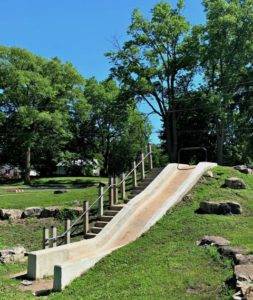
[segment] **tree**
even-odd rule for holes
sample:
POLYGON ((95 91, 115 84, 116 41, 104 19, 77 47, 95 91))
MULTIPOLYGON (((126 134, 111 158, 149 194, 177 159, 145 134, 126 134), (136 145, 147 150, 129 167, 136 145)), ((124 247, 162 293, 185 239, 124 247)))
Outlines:
POLYGON ((207 18, 207 24, 203 27, 202 42, 202 64, 204 71, 205 81, 208 88, 208 96, 209 102, 213 104, 214 124, 214 129, 216 133, 217 141, 216 151, 217 155, 217 163, 223 164, 224 147, 230 143, 229 140, 233 139, 236 120, 238 120, 238 109, 234 102, 235 96, 239 87, 238 85, 248 65, 252 63, 252 51, 253 45, 252 41, 253 19, 252 9, 253 5, 253 0, 204 0, 203 2, 207 18))
POLYGON ((84 95, 91 108, 88 119, 83 122, 78 118, 74 121, 75 126, 75 141, 72 150, 76 149, 80 149, 79 155, 85 156, 91 158, 97 158, 103 163, 102 172, 105 174, 112 173, 118 173, 128 167, 131 162, 143 149, 147 144, 150 133, 150 126, 146 118, 135 109, 135 105, 133 100, 124 90, 119 88, 114 80, 106 80, 99 82, 94 78, 86 80, 84 95), (81 150, 84 149, 85 153, 81 150))
POLYGON ((198 43, 197 36, 194 32, 190 35, 190 26, 182 15, 181 11, 183 7, 184 1, 179 0, 176 9, 171 8, 170 3, 157 3, 151 11, 152 15, 151 20, 147 20, 137 9, 133 11, 132 22, 129 28, 128 34, 130 38, 122 47, 117 43, 116 50, 106 54, 113 65, 111 69, 112 75, 116 77, 121 82, 125 89, 131 90, 137 101, 143 101, 147 103, 153 112, 160 117, 164 128, 166 143, 166 147, 171 160, 173 162, 177 161, 178 141, 178 134, 177 129, 178 115, 175 109, 177 99, 182 97, 188 89, 194 77, 197 65, 198 43))
POLYGON ((20 165, 24 170, 25 183, 30 184, 30 179, 31 161, 37 161, 36 152, 40 153, 48 151, 52 153, 56 152, 55 156, 59 154, 63 147, 71 136, 68 126, 70 117, 70 111, 74 110, 77 104, 83 110, 88 107, 83 95, 84 79, 76 71, 70 63, 62 64, 58 58, 48 60, 35 55, 23 49, 15 48, 9 48, 0 46, 0 88, 2 92, 0 95, 0 111, 4 114, 5 118, 3 125, 5 132, 3 139, 4 143, 1 150, 3 156, 13 163, 20 165))

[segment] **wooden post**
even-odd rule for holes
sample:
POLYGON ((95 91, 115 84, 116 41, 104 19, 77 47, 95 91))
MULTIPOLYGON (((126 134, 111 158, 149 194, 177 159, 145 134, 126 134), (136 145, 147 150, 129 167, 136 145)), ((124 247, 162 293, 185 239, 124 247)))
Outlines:
POLYGON ((145 166, 144 155, 142 152, 141 157, 141 179, 144 180, 145 178, 145 166))
MULTIPOLYGON (((64 240, 65 238, 65 244, 69 244, 71 240, 71 235, 70 231, 68 231, 65 235, 64 240)), ((65 222, 65 231, 69 230, 70 229, 71 222, 70 219, 66 219, 65 222)))
POLYGON ((121 192, 121 196, 124 201, 126 198, 126 190, 125 185, 126 187, 125 177, 125 173, 122 173, 121 181, 122 179, 121 186, 121 190, 120 188, 121 192))
POLYGON ((98 216, 99 218, 103 216, 103 199, 104 201, 103 197, 104 198, 103 194, 104 192, 104 188, 103 184, 100 183, 99 186, 99 194, 98 209, 98 216))
POLYGON ((109 177, 109 187, 110 185, 112 187, 109 188, 109 205, 111 208, 114 204, 114 186, 112 186, 111 185, 115 184, 114 183, 113 177, 109 177))
POLYGON ((87 212, 86 213, 83 218, 83 228, 84 238, 85 236, 89 230, 89 210, 88 212, 89 207, 89 203, 88 201, 84 201, 83 204, 83 212, 87 212))
POLYGON ((148 149, 149 157, 148 155, 149 161, 149 168, 150 170, 153 169, 153 161, 152 152, 152 148, 151 144, 148 144, 148 149))
POLYGON ((57 245, 57 239, 56 241, 57 233, 57 229, 55 225, 53 225, 51 226, 52 234, 51 247, 56 247, 57 245))
POLYGON ((114 204, 117 204, 118 202, 118 178, 116 175, 114 178, 114 204))
POLYGON ((136 166, 136 162, 134 161, 132 165, 133 172, 132 173, 133 188, 136 188, 137 186, 137 173, 136 166))
POLYGON ((48 242, 49 236, 49 229, 45 227, 43 229, 43 249, 48 249, 49 247, 49 240, 48 242))

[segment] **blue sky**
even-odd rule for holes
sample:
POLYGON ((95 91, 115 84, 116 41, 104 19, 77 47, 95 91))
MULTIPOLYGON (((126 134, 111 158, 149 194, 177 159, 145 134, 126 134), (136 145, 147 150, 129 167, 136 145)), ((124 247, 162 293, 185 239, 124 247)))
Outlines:
MULTIPOLYGON (((103 80, 108 76, 110 66, 108 60, 104 55, 104 53, 114 49, 112 42, 115 37, 122 42, 127 38, 126 33, 128 27, 131 21, 131 14, 134 8, 139 8, 147 17, 155 3, 160 2, 153 0, 40 0, 0 0, 0 45, 13 46, 25 48, 35 53, 49 58, 57 56, 64 61, 70 61, 86 79, 94 75, 99 80, 103 80)), ((204 15, 201 0, 185 0, 184 16, 193 24, 204 23, 204 15)), ((150 116, 154 129, 152 136, 152 142, 158 142, 156 131, 160 128, 160 120, 154 116, 150 116)), ((148 112, 147 106, 141 104, 140 109, 145 112, 148 112)), ((171 5, 175 5, 176 0, 170 0, 171 5)))

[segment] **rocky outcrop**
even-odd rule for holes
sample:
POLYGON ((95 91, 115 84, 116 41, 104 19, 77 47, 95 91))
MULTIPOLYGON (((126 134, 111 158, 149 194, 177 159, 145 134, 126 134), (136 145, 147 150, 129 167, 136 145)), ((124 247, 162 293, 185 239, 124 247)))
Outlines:
POLYGON ((24 247, 16 247, 14 248, 2 250, 0 252, 0 263, 17 262, 23 260, 25 256, 26 251, 24 247))
POLYGON ((3 220, 12 220, 21 219, 23 211, 18 209, 0 209, 0 219, 3 220))
POLYGON ((35 217, 40 217, 41 214, 43 210, 43 208, 39 207, 30 207, 28 208, 27 208, 23 211, 22 216, 22 218, 35 217))
POLYGON ((214 214, 223 215, 234 214, 240 214, 242 211, 240 204, 236 202, 212 202, 204 201, 200 203, 199 213, 214 214))
POLYGON ((198 243, 199 246, 225 246, 230 244, 230 241, 222 237, 218 236, 204 236, 198 243))
POLYGON ((237 165, 239 166, 235 166, 234 169, 235 169, 241 172, 241 173, 248 174, 253 174, 253 170, 252 168, 245 165, 237 165))
POLYGON ((244 265, 236 265, 234 269, 234 275, 236 282, 236 288, 240 290, 234 295, 234 299, 253 299, 253 264, 248 264, 244 265))
POLYGON ((218 236, 204 236, 198 244, 200 246, 205 246, 209 245, 210 246, 214 245, 218 247, 218 250, 221 255, 233 259, 235 263, 234 270, 234 279, 233 281, 235 284, 234 288, 238 291, 233 295, 233 300, 253 300, 253 255, 248 254, 246 250, 240 247, 233 247, 227 246, 230 242, 222 237, 218 236))
POLYGON ((51 206, 53 207, 47 207, 43 208, 43 211, 42 209, 40 216, 39 214, 39 218, 45 218, 56 217, 60 212, 60 207, 56 206, 51 206))
POLYGON ((236 177, 233 177, 225 179, 225 186, 232 189, 246 189, 246 185, 242 179, 236 177))

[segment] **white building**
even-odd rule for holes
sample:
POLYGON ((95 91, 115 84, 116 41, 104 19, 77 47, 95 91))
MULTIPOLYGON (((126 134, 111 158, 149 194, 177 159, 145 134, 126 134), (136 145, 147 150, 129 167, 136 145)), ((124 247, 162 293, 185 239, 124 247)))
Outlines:
POLYGON ((64 162, 63 161, 58 163, 56 166, 56 171, 53 173, 56 175, 63 175, 61 176, 67 175, 69 170, 72 168, 80 168, 80 171, 82 175, 87 176, 100 176, 100 167, 97 159, 93 159, 93 161, 89 160, 85 161, 80 159, 76 160, 73 160, 70 165, 64 162))

